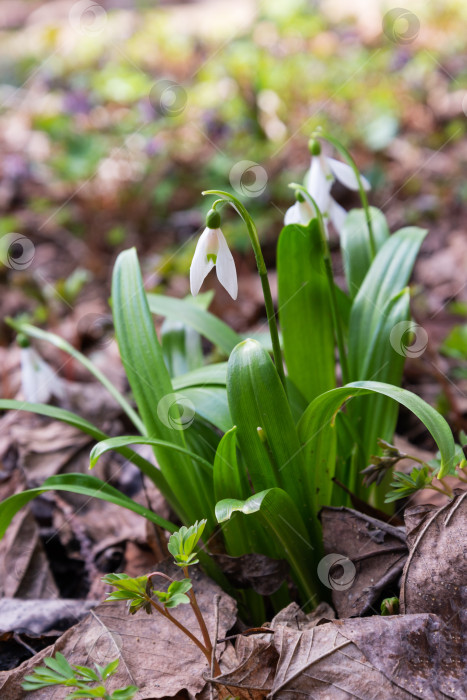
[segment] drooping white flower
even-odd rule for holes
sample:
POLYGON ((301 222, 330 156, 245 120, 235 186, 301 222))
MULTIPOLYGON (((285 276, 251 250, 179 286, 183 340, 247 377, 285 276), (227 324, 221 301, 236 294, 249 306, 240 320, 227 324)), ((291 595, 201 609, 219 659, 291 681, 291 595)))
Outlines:
POLYGON ((298 224, 306 226, 315 215, 314 207, 306 200, 302 201, 298 200, 286 211, 284 218, 284 225, 294 224, 298 224))
POLYGON ((199 238, 195 251, 190 269, 190 286, 193 296, 197 295, 205 278, 215 265, 218 279, 233 299, 237 299, 238 289, 237 274, 234 260, 224 236, 220 228, 220 217, 216 211, 213 216, 209 211, 207 219, 208 225, 199 238))
POLYGON ((21 347, 21 375, 22 393, 25 400, 32 403, 47 403, 52 396, 62 398, 64 394, 62 383, 60 379, 53 370, 40 356, 33 347, 21 347))
MULTIPOLYGON (((316 154, 312 156, 310 168, 305 176, 304 186, 316 202, 324 218, 325 226, 330 219, 336 229, 340 233, 347 215, 347 211, 335 201, 331 194, 332 185, 336 179, 349 190, 358 191, 358 183, 357 178, 353 170, 348 164, 324 155, 319 149, 314 150, 316 154)), ((370 184, 364 176, 360 175, 363 187, 366 191, 371 188, 370 184)), ((312 145, 316 146, 316 142, 312 145)))

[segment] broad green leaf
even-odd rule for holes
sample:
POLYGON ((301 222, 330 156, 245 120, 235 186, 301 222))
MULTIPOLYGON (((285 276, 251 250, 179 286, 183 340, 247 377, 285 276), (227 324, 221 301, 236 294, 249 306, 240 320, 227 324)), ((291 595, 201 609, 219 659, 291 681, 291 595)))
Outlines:
MULTIPOLYGON (((119 254, 114 267, 112 286, 112 301, 115 331, 123 365, 148 436, 185 447, 183 418, 180 414, 178 398, 174 392, 151 316, 135 249, 129 249, 119 254)), ((184 511, 178 514, 187 523, 205 515, 214 526, 213 516, 212 489, 200 466, 182 454, 176 454, 164 447, 154 447, 154 451, 163 474, 184 511), (185 497, 188 490, 190 498, 185 497)))
POLYGON ((194 386, 185 389, 180 393, 183 397, 182 404, 186 401, 187 409, 194 411, 199 416, 224 432, 230 429, 233 425, 229 409, 226 390, 225 387, 217 386, 194 386))
MULTIPOLYGON (((368 227, 364 209, 353 209, 346 216, 340 235, 341 248, 347 285, 351 299, 355 297, 370 267, 372 260, 368 227)), ((370 213, 376 251, 378 251, 389 237, 389 230, 385 216, 380 210, 374 207, 370 207, 370 213)))
MULTIPOLYGON (((73 413, 60 408, 43 404, 35 404, 11 399, 0 399, 0 410, 13 410, 30 412, 52 418, 73 426, 92 437, 97 441, 102 441, 107 440, 109 436, 81 417, 73 413)), ((161 471, 148 461, 133 451, 124 447, 119 447, 116 451, 133 463, 145 474, 151 479, 156 486, 165 496, 175 510, 179 509, 178 503, 174 496, 161 471)))
POLYGON ((15 321, 10 321, 10 323, 17 331, 34 338, 48 342, 68 354, 82 364, 107 390, 113 397, 127 415, 138 430, 143 434, 145 433, 145 426, 141 419, 128 402, 116 388, 112 382, 84 355, 77 350, 69 343, 64 339, 57 335, 46 331, 26 323, 19 323, 15 321))
POLYGON ((189 387, 218 385, 226 387, 227 367, 227 362, 207 365, 184 374, 177 377, 173 378, 172 383, 174 390, 178 391, 189 387))
POLYGON ((238 427, 237 439, 251 479, 254 490, 258 492, 279 485, 291 496, 299 510, 305 516, 307 510, 306 495, 303 488, 305 473, 297 432, 287 399, 275 367, 269 355, 257 341, 247 340, 236 346, 228 361, 227 391, 232 421, 238 427))
MULTIPOLYGON (((394 349, 391 339, 391 333, 397 324, 407 322, 410 317, 410 294, 407 288, 386 302, 372 335, 369 337, 365 363, 361 368, 361 379, 388 383, 396 386, 400 386, 402 379, 405 357, 394 349)), ((348 411, 363 448, 362 458, 364 462, 373 454, 378 453, 377 439, 381 438, 389 442, 393 439, 399 408, 395 402, 382 395, 376 395, 371 397, 357 398, 349 405, 348 411)), ((360 470, 365 467, 367 463, 361 463, 360 470)))
POLYGON ((234 513, 241 513, 253 519, 259 519, 261 525, 271 532, 271 543, 276 547, 276 557, 281 558, 286 558, 290 565, 296 583, 300 591, 303 601, 317 603, 320 599, 320 587, 317 582, 316 569, 316 543, 311 543, 307 530, 300 515, 295 503, 285 491, 279 488, 272 488, 253 495, 246 500, 228 499, 223 500, 216 504, 216 515, 218 522, 222 523, 229 520, 234 513))
POLYGON ((183 447, 157 439, 140 436, 117 436, 119 437, 108 438, 95 445, 90 454, 90 468, 94 467, 101 456, 109 451, 135 444, 141 444, 155 446, 163 446, 170 450, 187 455, 196 461, 206 470, 208 474, 212 474, 212 464, 195 453, 183 447))
POLYGON ((401 230, 389 237, 378 252, 361 286, 352 306, 350 321, 348 356, 350 376, 353 381, 371 378, 363 375, 367 362, 369 340, 373 338, 388 300, 392 298, 405 288, 411 275, 416 256, 427 232, 415 227, 408 227, 401 230))
MULTIPOLYGON (((225 433, 219 443, 214 460, 213 477, 215 501, 217 502, 227 498, 243 500, 247 498, 251 493, 246 472, 237 458, 237 443, 236 436, 237 428, 235 427, 225 433)), ((223 525, 223 533, 226 544, 227 553, 234 557, 250 552, 259 551, 254 546, 255 539, 254 534, 254 529, 240 519, 234 517, 223 525)))
POLYGON ((2 537, 15 514, 25 505, 39 495, 48 491, 63 491, 85 495, 107 501, 126 508, 142 516, 170 532, 175 532, 178 528, 173 524, 132 500, 113 487, 97 478, 87 475, 71 473, 50 477, 39 487, 27 490, 11 496, 0 503, 0 537, 2 537))
POLYGON ((164 359, 171 378, 182 375, 203 365, 203 355, 201 343, 201 336, 192 328, 187 326, 181 322, 165 319, 161 328, 161 342, 164 359))
POLYGON ((155 314, 159 314, 171 319, 181 321, 185 324, 192 327, 201 335, 205 337, 218 347, 227 355, 229 355, 234 346, 242 339, 226 324, 218 318, 209 312, 187 301, 161 295, 151 294, 147 294, 150 311, 155 314))
POLYGON ((279 318, 282 332, 284 352, 289 377, 300 390, 308 401, 335 386, 334 336, 329 286, 324 268, 321 236, 317 219, 312 219, 307 227, 295 224, 284 227, 279 237, 277 256, 278 294, 279 318))

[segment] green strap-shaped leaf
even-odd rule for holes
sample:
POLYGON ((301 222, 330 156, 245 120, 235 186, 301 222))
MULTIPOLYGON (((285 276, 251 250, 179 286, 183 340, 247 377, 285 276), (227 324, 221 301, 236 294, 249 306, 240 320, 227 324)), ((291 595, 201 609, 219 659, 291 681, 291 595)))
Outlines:
POLYGON ((194 409, 198 415, 222 431, 225 432, 231 428, 233 423, 230 414, 226 391, 225 387, 217 386, 193 386, 185 389, 180 393, 184 397, 181 403, 190 402, 186 404, 191 411, 194 409))
POLYGON ((297 433, 289 404, 275 367, 269 355, 257 341, 247 340, 236 346, 228 361, 227 392, 232 420, 238 429, 237 439, 255 491, 259 491, 276 486, 283 488, 292 498, 305 519, 307 511, 306 496, 303 489, 304 467, 297 433))
MULTIPOLYGON (((401 385, 405 357, 396 351, 391 342, 391 332, 397 324, 408 321, 410 317, 410 294, 407 288, 388 301, 379 319, 373 334, 369 339, 365 365, 362 369, 361 379, 388 383, 397 387, 401 385)), ((381 395, 371 397, 357 398, 349 405, 349 415, 360 438, 359 442, 364 448, 361 454, 364 463, 360 463, 360 469, 364 468, 370 456, 378 453, 377 439, 381 438, 387 441, 392 441, 395 429, 399 407, 395 402, 381 395)))
POLYGON ((165 319, 161 328, 161 342, 165 363, 172 378, 186 373, 203 366, 203 355, 201 341, 201 336, 192 328, 180 322, 165 319))
POLYGON ((161 295, 152 294, 148 294, 149 307, 152 313, 159 314, 171 319, 181 321, 193 328, 209 340, 228 356, 233 348, 241 339, 230 327, 218 318, 209 312, 187 301, 161 295))
POLYGON ((227 368, 227 362, 207 365, 177 377, 173 378, 172 383, 174 390, 178 391, 190 387, 203 386, 226 386, 227 368))
POLYGON ((329 286, 324 268, 321 236, 317 219, 312 219, 308 226, 288 225, 283 228, 278 242, 277 259, 279 315, 283 341, 284 353, 289 376, 308 401, 335 386, 334 336, 329 286))
MULTIPOLYGON (((81 417, 73 413, 60 408, 43 404, 37 404, 9 399, 0 399, 0 410, 13 410, 30 412, 52 418, 73 426, 92 437, 97 441, 107 440, 109 436, 81 417)), ((116 449, 120 454, 133 463, 147 476, 151 479, 156 486, 165 496, 173 508, 178 511, 179 505, 165 479, 161 471, 150 462, 130 449, 122 446, 116 449)))
MULTIPOLYGON (((164 360, 162 350, 156 334, 145 291, 135 249, 129 249, 119 255, 115 264, 112 283, 112 301, 115 330, 123 365, 148 436, 185 447, 185 442, 180 417, 176 415, 178 405, 164 360)), ((206 516, 213 527, 213 502, 212 485, 199 466, 186 455, 176 454, 164 447, 154 447, 157 460, 164 475, 179 503, 183 504, 184 512, 179 515, 185 520, 191 522, 206 516)))
POLYGON ((316 568, 316 543, 311 543, 307 530, 300 515, 295 503, 285 491, 279 488, 272 488, 253 495, 246 500, 230 499, 223 500, 216 504, 216 516, 219 523, 227 521, 236 513, 241 513, 253 519, 259 519, 260 524, 270 532, 270 544, 275 546, 275 557, 280 558, 286 558, 290 565, 296 583, 300 591, 303 601, 314 606, 320 599, 320 587, 317 581, 316 568))
POLYGON ((368 356, 369 341, 373 338, 388 301, 405 288, 411 275, 416 256, 427 232, 415 227, 407 227, 390 236, 380 249, 373 262, 365 278, 355 299, 351 310, 348 351, 348 357, 350 376, 353 381, 357 381, 371 378, 365 375, 365 368, 368 363, 368 356))
POLYGON ((363 381, 351 383, 343 387, 332 390, 315 399, 309 406, 299 423, 298 430, 309 475, 308 486, 310 497, 316 516, 319 505, 326 505, 327 501, 321 498, 321 494, 326 492, 327 498, 326 486, 335 468, 335 455, 329 456, 329 444, 335 445, 335 424, 334 417, 344 402, 353 397, 376 393, 389 397, 410 410, 420 419, 437 443, 441 456, 441 476, 453 470, 456 461, 455 446, 451 430, 443 417, 433 408, 416 395, 404 389, 380 382, 363 381), (331 443, 327 441, 329 432, 331 443))
POLYGON ((153 438, 149 438, 144 436, 133 436, 121 436, 108 438, 95 445, 90 454, 90 468, 94 467, 101 456, 109 451, 135 444, 140 444, 164 447, 174 452, 187 455, 196 461, 204 468, 210 476, 212 472, 212 464, 200 456, 188 449, 177 445, 153 438))
POLYGON ((80 474, 65 474, 48 478, 40 487, 27 490, 9 497, 0 503, 0 537, 2 537, 15 514, 25 505, 39 495, 48 491, 63 491, 80 494, 101 499, 126 508, 144 517, 159 526, 171 532, 177 531, 178 527, 132 500, 110 485, 92 476, 80 474))
MULTIPOLYGON (((340 235, 340 242, 348 290, 351 298, 355 297, 370 267, 372 259, 368 227, 364 209, 353 209, 346 216, 340 235)), ((389 237, 389 230, 385 216, 380 210, 374 207, 370 207, 370 214, 376 251, 378 251, 389 237)))
MULTIPOLYGON (((248 482, 247 475, 237 458, 237 443, 236 436, 237 428, 234 427, 223 436, 218 446, 215 457, 213 471, 214 492, 216 502, 227 498, 243 500, 252 494, 248 482)), ((241 519, 233 518, 223 526, 223 533, 228 553, 233 556, 238 556, 250 552, 259 551, 252 544, 255 540, 253 528, 249 528, 241 519)))

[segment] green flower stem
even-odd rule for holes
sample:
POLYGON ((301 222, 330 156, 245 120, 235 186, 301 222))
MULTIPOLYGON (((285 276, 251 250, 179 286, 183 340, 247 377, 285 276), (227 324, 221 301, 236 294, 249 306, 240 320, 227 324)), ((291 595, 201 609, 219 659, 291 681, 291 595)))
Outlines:
POLYGON ((313 138, 321 138, 332 144, 345 160, 352 169, 357 179, 359 192, 360 197, 365 214, 366 222, 368 227, 371 258, 374 259, 376 252, 376 247, 371 219, 371 214, 365 189, 364 189, 359 170, 348 150, 335 138, 325 132, 317 131, 313 136, 313 138))
POLYGON ((349 372, 347 355, 345 350, 344 333, 338 308, 331 258, 325 231, 322 214, 315 200, 304 187, 295 183, 291 183, 290 187, 301 193, 312 205, 316 213, 320 231, 323 250, 323 256, 325 269, 330 291, 331 305, 331 309, 342 374, 342 380, 343 384, 347 384, 349 380, 349 372))
POLYGON ((215 195, 221 197, 213 205, 212 209, 215 209, 217 205, 222 203, 227 202, 233 207, 243 220, 247 228, 255 256, 257 266, 261 281, 266 310, 269 329, 271 337, 275 365, 285 391, 286 391, 285 377, 281 350, 275 312, 265 263, 256 227, 253 220, 244 206, 236 197, 223 191, 212 190, 202 192, 203 195, 215 195))

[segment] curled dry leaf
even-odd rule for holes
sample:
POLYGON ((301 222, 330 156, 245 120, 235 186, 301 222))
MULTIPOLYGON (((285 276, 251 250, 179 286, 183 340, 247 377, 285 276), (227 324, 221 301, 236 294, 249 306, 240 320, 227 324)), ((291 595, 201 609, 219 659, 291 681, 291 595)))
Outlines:
POLYGON ((341 585, 341 577, 338 571, 333 577, 333 569, 328 570, 329 587, 332 591, 332 601, 340 618, 359 616, 371 613, 379 613, 376 605, 386 589, 397 581, 401 574, 408 554, 404 530, 348 508, 336 508, 326 507, 321 510, 321 520, 323 528, 324 547, 326 554, 339 554, 348 560, 348 580, 341 585))
MULTIPOLYGON (((41 663, 44 656, 49 656, 60 650, 70 663, 90 665, 96 663, 103 665, 118 657, 120 661, 119 669, 112 681, 112 689, 134 684, 141 688, 135 700, 173 696, 185 689, 190 698, 201 691, 205 685, 203 674, 207 669, 205 658, 195 645, 170 622, 158 614, 150 615, 140 611, 134 615, 128 615, 125 602, 103 603, 93 610, 78 624, 69 630, 54 644, 28 660, 12 671, 0 673, 0 697, 10 700, 23 700, 24 696, 21 686, 22 678, 31 672, 34 666, 41 663)), ((193 566, 191 574, 199 605, 207 624, 211 637, 214 637, 214 598, 218 593, 221 597, 219 611, 219 636, 224 637, 236 620, 236 604, 232 598, 220 590, 218 586, 193 566)), ((193 630, 197 630, 197 624, 190 606, 182 604, 173 613, 193 630)), ((164 562, 158 566, 158 570, 174 577, 180 577, 179 569, 164 562)), ((50 688, 35 691, 34 700, 50 700, 51 694, 50 688)), ((69 691, 58 686, 54 691, 54 700, 62 700, 69 691)), ((223 645, 219 645, 218 652, 222 653, 223 645)))

